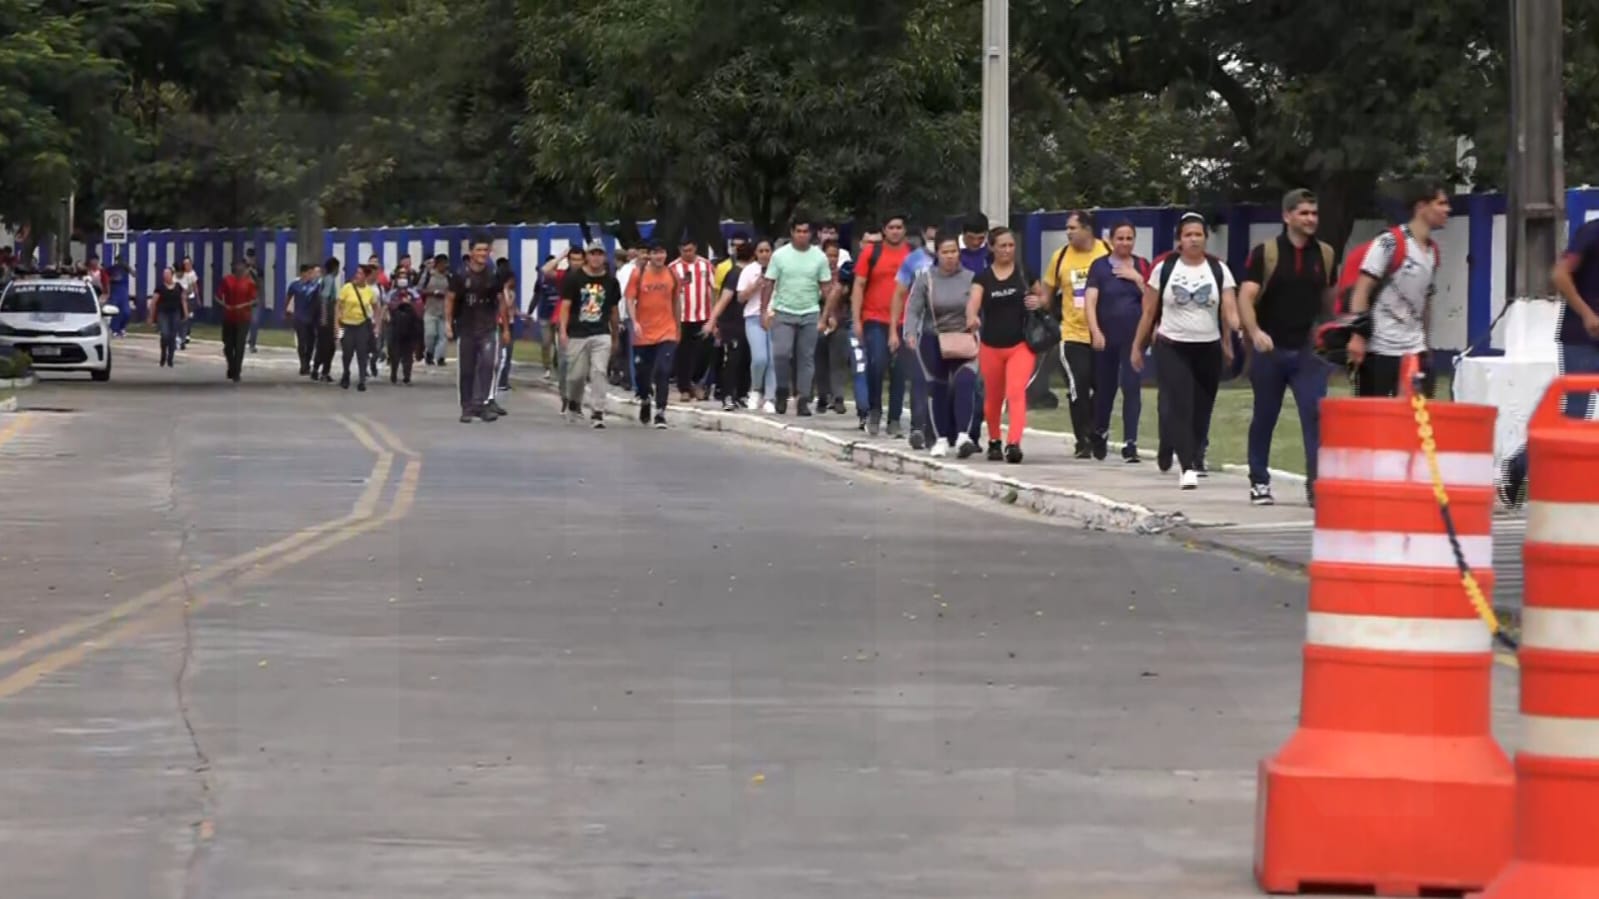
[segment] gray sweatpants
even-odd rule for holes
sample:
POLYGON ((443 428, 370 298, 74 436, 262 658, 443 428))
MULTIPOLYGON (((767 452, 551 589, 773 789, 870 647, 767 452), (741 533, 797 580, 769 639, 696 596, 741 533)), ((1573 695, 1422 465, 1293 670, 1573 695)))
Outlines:
POLYGON ((807 400, 811 393, 814 376, 819 313, 800 315, 779 312, 774 315, 771 331, 772 363, 775 368, 778 394, 807 400))
POLYGON ((612 341, 608 334, 590 337, 570 337, 563 359, 566 363, 565 386, 565 397, 581 411, 585 389, 589 389, 591 406, 595 412, 604 413, 608 387, 608 371, 612 341))

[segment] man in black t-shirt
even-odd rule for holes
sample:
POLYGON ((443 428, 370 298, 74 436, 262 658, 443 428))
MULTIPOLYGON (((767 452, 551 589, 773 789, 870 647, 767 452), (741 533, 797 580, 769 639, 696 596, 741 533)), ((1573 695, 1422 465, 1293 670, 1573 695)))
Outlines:
POLYGON ((490 392, 497 374, 497 332, 506 301, 504 282, 489 260, 492 245, 488 237, 473 237, 469 262, 452 276, 449 291, 446 297, 445 324, 447 340, 459 340, 458 359, 458 377, 462 423, 470 423, 475 417, 487 422, 496 421, 500 414, 490 403, 490 392))
POLYGON ((1248 439, 1248 455, 1251 503, 1270 506, 1274 501, 1270 485, 1269 457, 1273 433, 1280 415, 1285 390, 1292 390, 1298 411, 1306 455, 1307 499, 1312 501, 1319 445, 1319 403, 1326 395, 1331 369, 1312 349, 1315 323, 1332 311, 1332 288, 1336 278, 1332 247, 1314 238, 1318 222, 1318 202, 1310 190, 1298 189, 1285 194, 1283 205, 1284 232, 1272 240, 1257 246, 1250 252, 1238 294, 1242 323, 1255 348, 1249 367, 1254 399, 1248 439))
POLYGON ((558 335, 562 356, 567 362, 567 376, 563 384, 565 402, 563 415, 571 422, 581 415, 585 387, 591 387, 592 427, 603 428, 609 359, 618 328, 617 310, 621 299, 619 280, 609 272, 603 243, 591 240, 585 247, 584 262, 581 268, 568 271, 563 280, 558 311, 558 335))

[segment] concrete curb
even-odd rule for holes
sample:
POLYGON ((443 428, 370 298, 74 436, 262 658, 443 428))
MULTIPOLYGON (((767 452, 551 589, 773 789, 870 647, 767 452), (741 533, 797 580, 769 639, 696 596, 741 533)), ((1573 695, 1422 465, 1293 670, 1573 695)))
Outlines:
POLYGON ((0 414, 11 413, 16 412, 18 407, 18 401, 17 397, 13 395, 0 401, 0 414))
POLYGON ((33 374, 25 378, 15 379, 0 380, 0 388, 8 388, 14 390, 21 390, 32 386, 37 383, 37 377, 33 374))
MULTIPOLYGON (((782 446, 868 470, 909 477, 970 492, 987 499, 1049 516, 1073 521, 1090 530, 1148 535, 1164 534, 1188 521, 1182 513, 1163 513, 1093 493, 1030 483, 1019 479, 997 475, 952 461, 938 461, 924 454, 869 442, 843 439, 832 434, 742 412, 732 413, 673 405, 670 410, 675 419, 698 430, 732 434, 753 441, 782 446)), ((554 384, 519 375, 516 382, 554 394, 554 384)), ((633 396, 611 393, 608 398, 612 407, 638 405, 633 396)))

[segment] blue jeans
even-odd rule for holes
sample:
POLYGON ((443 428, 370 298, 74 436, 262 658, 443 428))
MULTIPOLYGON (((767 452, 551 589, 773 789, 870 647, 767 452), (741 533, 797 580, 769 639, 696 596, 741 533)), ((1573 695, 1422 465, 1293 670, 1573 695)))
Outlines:
POLYGON ((1130 365, 1131 337, 1125 342, 1115 340, 1111 335, 1107 335, 1106 349, 1094 353, 1094 424, 1097 434, 1108 441, 1113 410, 1118 389, 1122 395, 1122 414, 1124 443, 1137 443, 1141 413, 1141 374, 1130 365))
POLYGON ((769 332, 762 326, 760 315, 745 316, 746 336, 751 359, 750 368, 751 391, 761 393, 764 401, 774 400, 776 391, 776 370, 771 361, 771 342, 769 332))
POLYGON ((902 342, 900 353, 894 362, 896 366, 907 374, 910 384, 911 401, 910 406, 911 430, 922 431, 930 444, 934 436, 929 414, 929 386, 919 353, 919 347, 909 342, 902 342))
MULTIPOLYGON (((890 325, 880 322, 868 321, 863 324, 864 347, 866 355, 866 389, 870 416, 879 421, 883 420, 883 384, 886 377, 889 381, 889 401, 887 418, 888 422, 897 422, 903 415, 907 372, 906 367, 901 361, 892 357, 889 351, 890 325)), ((862 409, 862 416, 866 416, 868 410, 862 409)))
POLYGON ((247 342, 249 347, 252 351, 256 349, 257 345, 257 338, 262 316, 262 306, 258 299, 257 304, 251 307, 251 315, 248 333, 248 338, 247 342))
MULTIPOLYGON (((1558 346, 1561 374, 1573 375, 1584 374, 1599 374, 1599 347, 1591 343, 1571 344, 1562 342, 1558 346)), ((1528 473, 1527 468, 1526 446, 1524 445, 1504 461, 1504 479, 1514 492, 1519 492, 1519 486, 1525 482, 1528 473)), ((1593 395, 1587 392, 1568 392, 1562 399, 1562 411, 1567 418, 1587 419, 1593 395)))
POLYGON ((1253 392, 1253 410, 1248 436, 1249 477, 1252 484, 1270 484, 1269 462, 1272 439, 1282 408, 1285 390, 1292 390, 1299 417, 1304 445, 1307 480, 1316 480, 1319 443, 1319 404, 1326 395, 1332 368, 1310 350, 1273 350, 1268 353, 1254 355, 1250 365, 1250 376, 1253 392))

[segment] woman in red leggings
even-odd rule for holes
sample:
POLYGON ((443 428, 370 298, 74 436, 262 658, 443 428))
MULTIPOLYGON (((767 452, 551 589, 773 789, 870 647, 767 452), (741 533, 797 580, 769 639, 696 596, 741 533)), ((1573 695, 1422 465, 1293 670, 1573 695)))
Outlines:
POLYGON ((984 387, 984 410, 989 436, 987 459, 1015 464, 1022 462, 1021 441, 1026 422, 1026 389, 1035 369, 1036 357, 1025 341, 1025 325, 1028 311, 1039 308, 1043 304, 1016 258, 1016 240, 1010 229, 996 228, 989 243, 994 255, 993 263, 974 279, 967 307, 967 327, 980 331, 979 365, 984 387), (1001 411, 1008 411, 1008 428, 1003 446, 1001 439, 1001 411))

